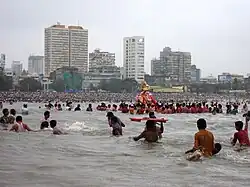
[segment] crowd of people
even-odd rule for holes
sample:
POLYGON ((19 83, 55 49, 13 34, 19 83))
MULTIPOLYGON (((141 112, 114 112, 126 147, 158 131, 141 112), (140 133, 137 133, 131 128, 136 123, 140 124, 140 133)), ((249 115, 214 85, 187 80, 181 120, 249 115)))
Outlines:
MULTIPOLYGON (((50 92, 12 92, 0 92, 0 101, 4 101, 7 102, 11 101, 16 102, 37 102, 58 101, 65 102, 69 100, 73 102, 79 102, 77 103, 86 102, 97 102, 106 101, 113 102, 118 103, 116 102, 124 101, 128 102, 134 99, 137 93, 120 93, 98 92, 84 92, 72 93, 50 92)), ((228 101, 237 97, 241 98, 243 100, 249 99, 249 95, 245 94, 240 95, 230 94, 207 94, 185 93, 152 93, 157 101, 167 102, 176 101, 174 102, 203 101, 207 100, 222 101, 226 100, 228 101)))
MULTIPOLYGON (((85 111, 92 112, 93 110, 91 103, 103 101, 116 102, 120 102, 120 106, 102 103, 97 106, 96 110, 102 110, 107 112, 108 124, 112 129, 112 135, 117 136, 123 136, 122 129, 126 126, 118 117, 114 115, 113 111, 120 111, 124 113, 137 114, 148 114, 149 117, 142 132, 137 136, 133 138, 136 141, 143 139, 148 142, 156 142, 161 139, 164 131, 163 122, 157 121, 155 113, 169 114, 178 113, 202 113, 209 112, 214 114, 223 112, 221 101, 230 100, 231 95, 210 95, 206 94, 202 95, 196 95, 188 93, 184 94, 171 94, 157 93, 153 95, 158 101, 154 106, 150 105, 144 105, 133 102, 131 100, 134 96, 128 93, 108 93, 104 92, 98 93, 94 92, 80 93, 68 93, 40 92, 27 93, 21 92, 0 92, 0 98, 1 102, 0 108, 2 108, 3 102, 40 102, 38 103, 46 102, 45 106, 48 110, 44 112, 44 116, 41 122, 40 129, 34 130, 24 123, 21 115, 16 116, 16 110, 4 108, 2 111, 3 115, 0 119, 0 127, 4 130, 19 132, 32 131, 37 132, 47 130, 51 130, 55 135, 68 134, 57 127, 57 120, 50 120, 50 110, 54 109, 60 111, 65 107, 65 110, 81 111, 81 104, 77 104, 74 109, 72 103, 89 102, 90 103, 85 111), (151 119, 155 117, 155 121, 151 119), (213 102, 208 103, 209 100, 213 102), (129 102, 131 104, 125 104, 129 102)), ((202 156, 209 157, 218 153, 222 148, 221 144, 215 142, 212 132, 206 130, 207 124, 205 119, 199 119, 197 122, 198 131, 195 135, 194 147, 186 152, 188 160, 199 160, 202 156)), ((231 143, 234 146, 238 141, 240 146, 239 150, 244 149, 250 145, 248 134, 248 122, 250 119, 250 112, 248 112, 247 103, 247 97, 241 97, 240 100, 245 102, 243 106, 243 110, 245 119, 245 126, 243 129, 244 123, 241 121, 235 121, 235 128, 237 131, 232 138, 231 143)), ((227 102, 226 107, 226 114, 235 114, 239 112, 238 107, 244 102, 227 102)), ((25 104, 24 108, 27 108, 27 104, 25 104)))

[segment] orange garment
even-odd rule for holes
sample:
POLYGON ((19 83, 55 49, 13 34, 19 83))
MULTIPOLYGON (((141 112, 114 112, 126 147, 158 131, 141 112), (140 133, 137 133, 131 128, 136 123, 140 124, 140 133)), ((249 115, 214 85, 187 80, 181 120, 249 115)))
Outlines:
POLYGON ((134 110, 135 112, 134 108, 130 107, 132 108, 129 108, 129 110, 130 114, 134 114, 134 110))
POLYGON ((199 149, 197 148, 202 147, 204 150, 204 156, 212 156, 212 154, 214 147, 214 138, 213 134, 209 131, 205 130, 198 130, 200 131, 195 134, 194 148, 199 149))

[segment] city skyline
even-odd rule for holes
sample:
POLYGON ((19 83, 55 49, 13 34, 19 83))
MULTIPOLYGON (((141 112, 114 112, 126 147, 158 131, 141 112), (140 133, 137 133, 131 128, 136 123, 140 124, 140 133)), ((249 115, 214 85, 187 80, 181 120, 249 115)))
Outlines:
POLYGON ((205 1, 201 2, 196 0, 187 1, 173 1, 161 0, 155 1, 145 0, 143 1, 139 0, 135 1, 129 0, 120 2, 113 0, 102 1, 96 0, 95 2, 86 0, 80 1, 52 1, 45 0, 40 2, 36 2, 29 0, 19 1, 21 0, 5 0, 2 6, 3 10, 0 14, 0 19, 2 35, 0 37, 1 42, 0 49, 0 53, 6 54, 7 67, 10 67, 12 61, 21 61, 27 70, 28 64, 28 58, 30 54, 44 55, 44 49, 43 34, 44 28, 54 24, 59 21, 66 25, 74 25, 78 23, 89 30, 89 51, 99 48, 106 51, 114 52, 116 56, 117 65, 122 66, 123 62, 123 56, 122 43, 123 37, 130 36, 141 35, 145 37, 145 72, 150 73, 150 63, 153 57, 157 57, 160 50, 165 46, 169 46, 175 51, 189 51, 192 55, 192 64, 196 64, 202 71, 202 77, 212 74, 215 76, 223 72, 228 72, 246 75, 249 71, 249 58, 248 52, 250 48, 250 37, 247 35, 250 28, 250 13, 248 9, 250 2, 246 0, 242 0, 237 2, 231 0, 211 1, 205 1))

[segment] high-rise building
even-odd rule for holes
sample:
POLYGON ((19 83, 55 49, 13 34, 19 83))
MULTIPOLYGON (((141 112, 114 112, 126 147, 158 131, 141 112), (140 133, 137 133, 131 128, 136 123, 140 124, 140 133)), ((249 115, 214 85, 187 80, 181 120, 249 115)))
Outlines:
POLYGON ((88 72, 88 30, 80 26, 67 26, 58 24, 54 25, 45 29, 45 53, 44 51, 45 57, 45 74, 48 75, 52 72, 59 68, 67 66, 74 67, 78 68, 81 72, 88 72))
POLYGON ((22 73, 22 67, 23 69, 22 64, 20 61, 13 61, 11 67, 13 74, 17 77, 19 77, 22 73))
POLYGON ((126 79, 127 78, 134 79, 139 83, 144 80, 144 59, 145 55, 144 48, 144 37, 142 36, 134 36, 132 37, 125 37, 123 41, 123 58, 124 72, 124 76, 122 76, 126 79))
POLYGON ((197 69, 196 65, 191 65, 191 82, 200 82, 201 74, 201 70, 199 69, 197 69))
POLYGON ((6 58, 5 54, 1 54, 0 61, 0 67, 3 71, 5 69, 6 59, 6 58))
POLYGON ((87 72, 88 70, 88 30, 80 26, 68 26, 69 34, 69 66, 72 67, 76 67, 81 72, 87 72))
POLYGON ((173 51, 172 52, 170 47, 165 47, 160 53, 160 59, 153 59, 151 62, 151 74, 153 75, 171 77, 172 80, 175 80, 179 82, 189 82, 191 79, 191 53, 187 52, 173 51))
POLYGON ((164 66, 162 66, 162 63, 160 59, 155 58, 151 60, 151 74, 152 76, 157 75, 165 75, 166 70, 164 70, 164 66))
POLYGON ((106 67, 111 66, 115 66, 115 53, 112 53, 100 51, 100 49, 95 49, 94 52, 90 53, 89 54, 89 69, 101 67, 106 66, 106 67))
POLYGON ((28 70, 29 74, 38 74, 36 75, 44 74, 44 57, 42 56, 29 56, 28 61, 28 70))

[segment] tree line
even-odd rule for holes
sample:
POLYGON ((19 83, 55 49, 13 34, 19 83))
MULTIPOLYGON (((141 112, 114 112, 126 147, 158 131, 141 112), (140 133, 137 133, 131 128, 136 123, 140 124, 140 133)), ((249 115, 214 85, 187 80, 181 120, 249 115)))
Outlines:
MULTIPOLYGON (((115 93, 122 92, 126 92, 131 93, 136 91, 140 89, 138 82, 133 79, 127 79, 123 80, 119 79, 110 79, 108 80, 102 80, 96 88, 93 84, 88 85, 90 90, 103 90, 115 93)), ((233 83, 219 84, 214 84, 200 83, 190 84, 188 89, 192 92, 197 93, 218 93, 223 90, 250 90, 250 81, 244 84, 236 79, 231 82, 233 83)), ((33 92, 44 89, 41 82, 31 77, 24 78, 18 82, 18 85, 14 85, 12 77, 7 76, 2 72, 0 70, 0 91, 7 91, 13 89, 23 91, 29 91, 33 92)), ((81 90, 81 85, 77 85, 77 88, 71 88, 67 82, 62 79, 56 79, 53 83, 49 85, 49 88, 58 92, 64 92, 65 90, 76 89, 81 90)))

